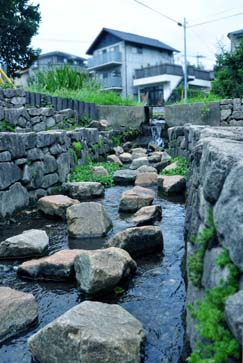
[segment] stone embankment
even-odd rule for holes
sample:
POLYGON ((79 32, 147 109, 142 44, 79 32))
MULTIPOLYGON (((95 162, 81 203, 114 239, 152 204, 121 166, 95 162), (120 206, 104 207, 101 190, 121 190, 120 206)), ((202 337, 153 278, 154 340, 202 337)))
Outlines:
MULTIPOLYGON (((186 217, 185 228, 187 244, 188 288, 188 303, 191 307, 187 315, 187 332, 191 347, 196 352, 198 348, 198 341, 207 338, 208 343, 215 349, 214 341, 209 339, 206 332, 210 329, 209 325, 203 332, 202 326, 203 322, 197 312, 203 313, 196 301, 199 301, 207 307, 207 314, 211 313, 209 306, 213 295, 217 291, 217 298, 219 307, 221 294, 223 299, 219 313, 221 317, 216 324, 223 324, 223 329, 227 322, 233 337, 242 345, 243 308, 242 291, 243 263, 243 158, 243 128, 232 127, 228 128, 196 126, 187 125, 183 127, 176 127, 169 130, 171 150, 172 154, 187 156, 189 163, 189 170, 187 186, 186 217), (226 298, 225 309, 221 308, 226 298), (201 338, 198 331, 198 326, 202 333, 201 338), (205 295, 205 289, 211 290, 205 295)), ((224 362, 231 357, 239 357, 239 349, 234 348, 224 362)), ((234 114, 233 107, 229 101, 224 111, 229 110, 234 114)), ((233 346, 237 348, 237 343, 232 341, 233 346)), ((205 316, 205 323, 209 316, 205 316)), ((234 106, 237 101, 232 101, 234 106)), ((213 334, 210 339, 215 339, 213 334)), ((222 335, 221 340, 226 337, 222 335)))

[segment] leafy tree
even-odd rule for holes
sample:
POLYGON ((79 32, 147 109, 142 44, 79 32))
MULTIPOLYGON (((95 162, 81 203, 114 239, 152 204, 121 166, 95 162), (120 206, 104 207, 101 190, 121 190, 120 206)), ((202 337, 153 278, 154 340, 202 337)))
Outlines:
POLYGON ((216 61, 215 72, 215 78, 212 84, 212 92, 217 95, 222 97, 231 98, 237 98, 243 96, 243 39, 239 46, 233 53, 222 51, 222 53, 217 55, 216 61))
POLYGON ((0 58, 7 66, 8 75, 15 76, 17 71, 28 68, 37 58, 39 54, 40 50, 34 50, 30 45, 31 39, 37 32, 41 17, 39 11, 39 5, 28 4, 28 0, 0 0, 0 58))

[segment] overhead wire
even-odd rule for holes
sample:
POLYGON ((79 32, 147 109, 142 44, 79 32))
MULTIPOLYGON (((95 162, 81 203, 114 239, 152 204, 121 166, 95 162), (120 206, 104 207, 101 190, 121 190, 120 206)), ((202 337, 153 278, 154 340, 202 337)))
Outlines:
POLYGON ((132 0, 135 2, 146 8, 147 8, 154 12, 171 21, 177 24, 177 25, 181 23, 180 22, 161 12, 142 2, 138 0, 132 0))

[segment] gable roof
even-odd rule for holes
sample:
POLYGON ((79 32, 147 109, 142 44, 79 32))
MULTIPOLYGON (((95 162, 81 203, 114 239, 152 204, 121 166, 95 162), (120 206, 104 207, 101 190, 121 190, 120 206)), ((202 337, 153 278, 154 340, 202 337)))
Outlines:
POLYGON ((236 36, 243 36, 243 29, 235 31, 228 33, 228 35, 226 36, 230 37, 231 35, 236 36))
POLYGON ((97 47, 97 46, 100 41, 105 34, 106 33, 110 34, 116 37, 121 41, 142 45, 153 48, 166 50, 172 52, 179 52, 179 51, 172 47, 156 39, 146 37, 134 34, 107 28, 103 28, 89 48, 86 53, 87 54, 92 55, 95 49, 96 51, 97 47))
POLYGON ((74 59, 78 60, 83 61, 86 59, 75 55, 72 55, 72 54, 60 51, 51 51, 53 52, 44 53, 40 54, 38 58, 41 59, 48 57, 56 56, 60 56, 64 57, 68 59, 74 59))

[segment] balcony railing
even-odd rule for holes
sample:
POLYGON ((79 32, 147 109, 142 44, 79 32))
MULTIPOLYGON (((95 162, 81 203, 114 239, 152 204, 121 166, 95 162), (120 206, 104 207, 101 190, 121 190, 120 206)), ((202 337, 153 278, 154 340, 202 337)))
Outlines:
POLYGON ((96 81, 100 84, 103 89, 121 89, 122 87, 122 80, 121 76, 117 76, 109 75, 108 77, 101 79, 100 79, 96 81))
POLYGON ((140 69, 135 70, 135 79, 145 78, 147 77, 151 77, 164 74, 168 74, 180 76, 183 76, 183 70, 181 66, 180 65, 170 64, 160 64, 162 65, 157 65, 140 69))
MULTIPOLYGON (((135 70, 135 79, 139 79, 144 78, 156 76, 165 74, 179 76, 183 77, 183 68, 181 65, 169 64, 160 64, 162 65, 158 65, 144 68, 135 70)), ((200 70, 192 66, 188 66, 188 74, 189 78, 191 77, 195 77, 196 79, 205 80, 209 81, 213 79, 213 72, 211 71, 200 70)))
POLYGON ((88 68, 99 68, 112 64, 120 64, 122 63, 122 59, 121 52, 115 51, 111 52, 109 52, 101 54, 97 56, 91 57, 93 58, 88 59, 88 68))

